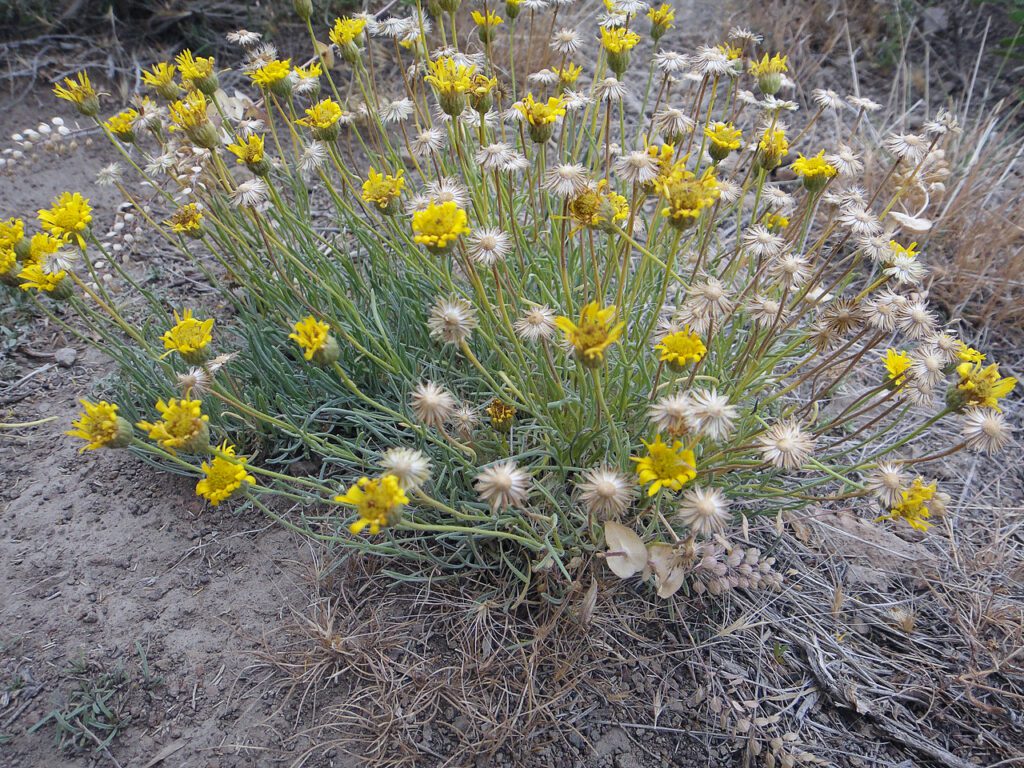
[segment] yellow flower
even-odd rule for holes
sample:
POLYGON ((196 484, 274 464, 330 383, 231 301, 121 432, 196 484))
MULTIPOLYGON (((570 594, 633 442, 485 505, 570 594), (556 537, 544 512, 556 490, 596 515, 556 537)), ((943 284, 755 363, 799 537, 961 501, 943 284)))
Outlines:
POLYGON ((202 210, 194 203, 188 203, 177 210, 171 217, 166 220, 166 223, 170 225, 172 231, 176 233, 197 236, 201 233, 202 228, 201 223, 203 216, 202 210))
POLYGON ((559 80, 559 84, 562 88, 566 88, 575 84, 582 72, 582 66, 569 62, 567 64, 559 68, 553 70, 558 76, 559 80))
POLYGON ((21 281, 20 288, 25 291, 35 289, 42 292, 62 294, 65 286, 63 281, 67 274, 63 269, 52 272, 47 271, 41 263, 28 263, 21 271, 18 276, 21 281))
POLYGON ((937 484, 933 482, 926 485, 919 476, 913 482, 910 488, 901 492, 902 501, 892 507, 888 513, 877 518, 876 521, 887 520, 897 521, 901 519, 906 521, 912 528, 922 531, 926 531, 931 527, 927 520, 931 515, 928 504, 935 496, 937 484))
POLYGON ((149 70, 142 73, 142 81, 151 87, 163 98, 168 100, 176 99, 180 96, 181 90, 175 82, 177 67, 167 62, 159 62, 149 70))
POLYGON ((214 506, 230 498, 245 484, 255 484, 255 478, 245 469, 246 457, 235 457, 235 448, 225 441, 218 449, 219 453, 209 462, 203 462, 202 469, 205 476, 196 485, 197 495, 208 500, 214 506))
POLYGON ((212 330, 214 323, 214 319, 198 320, 193 317, 191 309, 185 309, 181 317, 174 311, 175 325, 164 333, 161 337, 168 355, 176 350, 188 363, 199 364, 205 357, 205 348, 212 342, 212 330))
POLYGON ((690 331, 689 326, 684 326, 684 330, 666 335, 660 343, 653 348, 660 353, 659 361, 668 362, 670 366, 680 368, 689 362, 698 363, 707 352, 705 345, 697 334, 690 331))
POLYGON ((322 69, 319 62, 313 62, 306 67, 296 66, 293 70, 296 76, 302 79, 315 79, 320 77, 322 73, 322 69))
POLYGON ((361 18, 355 18, 345 17, 343 18, 336 18, 333 26, 329 33, 329 39, 340 48, 345 47, 354 42, 359 42, 366 25, 366 20, 361 18))
POLYGON ((13 248, 21 243, 24 238, 24 223, 22 219, 11 218, 5 221, 0 220, 0 248, 13 248))
POLYGON ((549 97, 547 102, 537 102, 529 92, 523 100, 513 106, 524 117, 527 123, 530 136, 535 143, 542 144, 550 140, 554 131, 554 125, 566 114, 565 103, 561 96, 549 97))
POLYGON ((893 254, 899 256, 904 256, 908 258, 915 258, 919 255, 917 250, 918 244, 917 242, 913 242, 908 246, 905 247, 895 240, 890 240, 889 244, 893 251, 893 254))
POLYGON ((782 74, 788 71, 787 57, 780 54, 776 54, 770 58, 766 53, 762 59, 751 63, 750 72, 757 79, 760 90, 767 95, 774 95, 782 87, 782 74))
POLYGON ((227 149, 237 157, 237 163, 244 163, 251 166, 261 164, 265 157, 265 145, 263 137, 255 134, 251 134, 245 139, 238 138, 235 142, 228 145, 227 149))
POLYGON ((756 77, 768 74, 780 74, 788 71, 787 61, 788 57, 777 53, 769 59, 768 54, 764 54, 763 58, 759 61, 752 62, 750 66, 750 72, 756 77))
POLYGON ((519 111, 531 126, 544 126, 553 124, 566 114, 564 99, 560 97, 550 97, 546 102, 536 102, 532 94, 528 94, 521 102, 515 104, 515 108, 519 111))
POLYGON ((720 122, 714 122, 704 128, 704 133, 711 143, 708 149, 709 153, 715 161, 721 161, 731 152, 739 149, 742 144, 742 132, 730 123, 720 122))
POLYGON ((663 3, 657 8, 650 8, 647 13, 652 25, 652 38, 656 41, 662 37, 666 32, 674 27, 675 12, 671 5, 663 3))
POLYGON ((377 172, 374 168, 370 167, 367 178, 362 185, 362 199, 369 203, 374 203, 382 212, 389 213, 397 212, 397 204, 405 185, 404 172, 400 169, 396 175, 385 175, 377 172))
POLYGON ((434 88, 442 111, 453 117, 460 115, 465 108, 466 102, 465 97, 474 87, 475 66, 468 66, 457 64, 451 57, 442 57, 434 61, 427 62, 428 73, 423 80, 434 88))
POLYGON ((330 338, 329 332, 330 328, 328 324, 317 320, 312 316, 308 316, 294 324, 292 333, 288 337, 293 340, 302 348, 304 357, 308 362, 319 352, 328 346, 330 338))
POLYGON ((38 211, 39 219, 42 227, 55 237, 64 239, 73 238, 84 248, 84 240, 80 235, 88 226, 92 219, 90 202, 78 192, 72 193, 64 192, 55 201, 51 208, 38 211))
POLYGON ((470 232, 467 213, 453 201, 447 201, 440 204, 430 203, 425 209, 414 213, 412 219, 412 226, 415 242, 421 244, 434 251, 443 251, 452 245, 459 236, 470 232))
POLYGON ((664 487, 677 492, 687 483, 696 478, 696 460, 693 450, 685 449, 679 439, 668 445, 658 436, 653 443, 642 441, 647 449, 647 456, 631 457, 631 461, 636 462, 636 469, 640 483, 644 485, 650 484, 647 495, 654 496, 664 487))
POLYGON ((382 528, 393 525, 398 522, 402 506, 408 503, 409 499, 401 488, 397 477, 391 474, 386 474, 379 478, 372 479, 361 477, 356 484, 352 485, 344 495, 334 496, 335 501, 355 507, 360 518, 350 525, 349 530, 354 534, 358 534, 368 527, 371 534, 378 534, 382 528))
POLYGON ((169 105, 170 116, 175 126, 184 130, 196 128, 208 121, 206 97, 200 92, 191 92, 182 100, 174 102, 169 105))
POLYGON ((485 14, 474 10, 471 14, 474 23, 479 27, 485 27, 492 28, 504 23, 504 21, 498 14, 493 11, 488 10, 485 14))
POLYGON ((775 212, 771 212, 765 214, 762 220, 764 226, 771 231, 776 233, 784 229, 789 226, 789 219, 783 214, 775 212))
POLYGON ((983 362, 986 358, 985 354, 961 342, 960 341, 957 355, 962 362, 978 363, 983 362))
POLYGON ((638 34, 630 30, 620 27, 601 27, 601 39, 602 45, 607 52, 617 55, 630 52, 639 42, 640 38, 638 34))
POLYGON ((478 36, 485 45, 490 43, 494 36, 494 32, 497 27, 504 23, 503 19, 495 12, 488 10, 484 14, 474 10, 471 15, 473 20, 477 27, 478 36))
POLYGON ((18 262, 16 253, 12 247, 0 245, 0 278, 11 281, 12 285, 17 283, 17 276, 14 272, 18 262))
POLYGON ((886 351, 883 361, 889 381, 897 388, 902 387, 906 380, 906 372, 911 368, 911 361, 907 352, 888 348, 886 351))
POLYGON ((770 171, 777 167, 789 152, 789 144, 784 131, 780 129, 766 129, 758 145, 759 154, 758 161, 761 168, 770 171))
POLYGON ((961 407, 968 405, 990 408, 1001 411, 998 401, 1008 395, 1015 388, 1017 381, 1014 377, 1000 377, 998 364, 993 363, 984 368, 981 362, 962 362, 956 369, 960 379, 957 389, 959 395, 958 400, 961 407))
POLYGON ((62 237, 55 237, 49 234, 40 232, 33 235, 30 241, 28 257, 27 259, 28 263, 42 264, 47 256, 56 253, 60 248, 66 244, 66 240, 62 237))
POLYGON ((134 127, 134 121, 138 118, 139 114, 135 109, 127 109, 111 117, 104 123, 108 130, 118 138, 126 143, 130 143, 135 140, 134 127))
POLYGON ((200 400, 194 400, 186 397, 181 399, 171 398, 166 402, 162 399, 157 402, 156 409, 161 415, 161 420, 157 422, 140 421, 137 425, 140 429, 147 431, 149 438, 157 442, 172 453, 181 450, 190 453, 196 453, 208 448, 209 442, 208 416, 202 413, 200 400))
POLYGON ((498 398, 494 398, 485 410, 490 419, 492 427, 498 432, 504 433, 508 432, 515 417, 517 412, 515 407, 505 403, 498 398))
POLYGON ((715 47, 731 61, 739 60, 742 56, 742 49, 739 47, 731 46, 727 43, 722 43, 715 47))
POLYGON ((82 114, 88 116, 95 116, 99 110, 99 103, 98 96, 89 79, 87 73, 80 72, 75 75, 75 79, 65 78, 63 85, 57 84, 54 88, 54 94, 59 98, 73 103, 82 114))
POLYGON ((592 301, 582 308, 578 324, 565 316, 556 317, 554 323, 565 335, 568 342, 572 345, 579 360, 587 367, 595 367, 603 363, 607 349, 619 340, 625 326, 625 321, 614 324, 617 311, 614 305, 609 306, 602 309, 597 301, 592 301))
POLYGON ((328 97, 309 107, 305 111, 305 117, 297 120, 297 124, 311 128, 316 138, 325 141, 331 141, 338 137, 338 122, 342 115, 341 106, 328 97))
POLYGON ((712 167, 708 168, 700 178, 685 168, 686 158, 682 158, 666 178, 659 182, 658 189, 666 203, 661 213, 670 219, 672 224, 679 228, 685 228, 694 224, 704 209, 714 204, 720 195, 720 189, 712 167))
POLYGON ((288 79, 291 69, 291 60, 280 60, 274 59, 251 71, 247 72, 254 84, 262 88, 274 89, 279 87, 283 83, 287 84, 288 79))
POLYGON ((72 422, 73 429, 64 434, 85 440, 87 444, 78 451, 94 450, 102 447, 119 448, 126 447, 132 441, 132 425, 118 415, 118 406, 105 401, 94 403, 83 399, 79 401, 83 407, 83 411, 78 420, 72 422))
POLYGON ((615 222, 627 219, 629 214, 629 206, 625 197, 609 189, 608 180, 602 179, 594 186, 589 188, 574 198, 569 205, 569 214, 584 226, 595 228, 600 228, 613 231, 615 222))
POLYGON ((219 146, 220 142, 218 134, 208 117, 208 105, 205 96, 200 91, 192 91, 186 95, 184 99, 171 103, 168 108, 173 125, 171 130, 183 130, 198 145, 207 149, 213 149, 219 146))
POLYGON ((190 50, 186 49, 175 58, 183 80, 190 88, 201 91, 206 95, 212 95, 217 86, 216 76, 214 72, 214 57, 195 57, 190 50))
POLYGON ((812 192, 820 191, 828 181, 837 174, 837 169, 824 159, 824 150, 821 150, 817 155, 809 158, 798 153, 798 159, 792 163, 791 168, 795 174, 801 177, 806 188, 812 192))

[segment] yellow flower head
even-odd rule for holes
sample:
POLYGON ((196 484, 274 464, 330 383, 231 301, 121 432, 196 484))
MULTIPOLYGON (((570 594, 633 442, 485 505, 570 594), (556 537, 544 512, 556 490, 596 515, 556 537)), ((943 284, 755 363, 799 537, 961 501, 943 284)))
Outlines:
POLYGON ((305 111, 305 117, 297 120, 297 124, 311 128, 316 136, 322 140, 332 140, 337 137, 338 127, 338 122, 341 118, 342 112, 341 106, 328 97, 309 107, 305 111))
POLYGON ((319 62, 313 62, 306 67, 296 66, 293 70, 295 76, 301 80, 317 80, 322 74, 322 69, 319 62))
POLYGON ((964 362, 977 363, 983 362, 986 358, 985 354, 961 342, 960 342, 957 354, 960 360, 964 362))
POLYGON ((382 212, 394 212, 397 203, 405 186, 404 172, 400 169, 396 175, 382 174, 371 167, 368 173, 368 178, 362 183, 362 199, 367 202, 375 204, 382 212))
POLYGON ((202 210, 195 203, 188 203, 177 210, 166 222, 170 227, 173 232, 181 234, 198 235, 201 231, 202 227, 201 223, 203 216, 202 210))
POLYGON ((265 154, 265 145, 263 137, 255 134, 251 134, 245 139, 238 138, 234 143, 228 145, 227 149, 237 157, 237 163, 244 163, 250 165, 258 165, 264 160, 265 154))
POLYGON ((652 24, 652 33, 659 37, 674 26, 675 12, 671 5, 663 3, 657 8, 652 7, 648 10, 647 15, 652 24))
POLYGON ((189 453, 195 453, 206 449, 209 444, 208 416, 202 413, 202 402, 185 397, 181 399, 171 398, 167 401, 159 400, 156 405, 156 409, 161 415, 161 420, 156 422, 140 422, 136 425, 147 432, 150 439, 155 441, 172 453, 179 449, 189 453))
POLYGON ((126 420, 118 416, 118 406, 105 401, 95 403, 82 399, 83 412, 78 419, 72 423, 73 429, 64 434, 86 440, 86 445, 81 448, 79 452, 106 447, 116 448, 128 446, 132 438, 132 427, 126 420))
POLYGON ((329 40, 340 48, 345 47, 354 42, 358 43, 362 36, 366 25, 366 20, 361 18, 355 18, 346 17, 342 18, 336 18, 333 26, 329 33, 329 40))
POLYGON ((424 245, 430 250, 442 251, 452 245, 459 236, 470 232, 467 213, 453 201, 447 201, 439 204, 430 203, 425 209, 414 213, 412 219, 412 226, 415 242, 424 245))
POLYGON ((535 127, 552 125, 566 114, 565 103, 561 96, 551 97, 545 102, 537 102, 529 92, 522 101, 514 105, 530 125, 535 127))
POLYGON ((24 239, 24 223, 22 219, 11 218, 5 221, 0 219, 0 248, 10 248, 12 249, 24 239))
POLYGON ((85 245, 80 233, 87 228, 92 219, 90 202, 79 193, 64 192, 55 201, 51 208, 38 211, 39 219, 42 227, 55 237, 62 239, 75 238, 81 247, 85 245))
POLYGON ((475 88, 474 76, 476 72, 475 66, 467 66, 457 63, 450 57, 441 57, 436 60, 427 62, 428 74, 424 76, 424 81, 433 87, 436 93, 439 105, 444 113, 454 117, 460 115, 466 105, 466 94, 475 88))
POLYGON ((758 144, 759 155, 758 160, 762 168, 766 170, 772 170, 777 167, 789 152, 789 144, 783 129, 770 128, 765 130, 758 144))
POLYGON ((379 478, 372 479, 361 477, 356 484, 352 485, 344 495, 334 496, 335 501, 355 507, 360 518, 348 527, 353 534, 357 534, 369 527, 369 534, 377 534, 383 528, 393 525, 398 522, 402 506, 410 501, 402 489, 396 476, 391 474, 386 474, 379 478))
POLYGON ((575 84, 582 73, 582 66, 569 62, 563 66, 553 70, 559 79, 559 84, 562 88, 566 88, 575 84))
POLYGON ((175 325, 164 333, 162 338, 167 354, 176 351, 189 362, 200 362, 199 357, 212 340, 213 319, 198 320, 193 317, 191 309, 185 309, 181 316, 174 311, 175 325))
POLYGON ((485 14, 474 10, 471 14, 474 23, 481 28, 493 28, 504 23, 504 21, 498 14, 493 11, 488 10, 485 14))
POLYGON ((603 363, 607 349, 619 340, 625 326, 625 321, 615 324, 617 310, 614 305, 602 309, 597 301, 592 301, 582 308, 578 323, 565 316, 560 316, 555 319, 555 324, 565 335, 567 340, 572 346, 579 360, 586 366, 597 366, 603 363))
POLYGON ((203 462, 202 467, 204 477, 197 482, 196 489, 197 495, 208 500, 214 506, 230 498, 245 484, 255 484, 255 478, 245 469, 246 457, 235 457, 235 448, 225 441, 218 449, 219 453, 209 462, 203 462))
POLYGON ((254 70, 247 72, 254 84, 262 88, 273 88, 287 82, 291 69, 291 60, 279 60, 275 59, 266 63, 254 70))
POLYGON ((45 262, 45 257, 55 253, 66 244, 66 240, 62 237, 55 237, 49 234, 40 232, 33 235, 30 241, 29 254, 27 259, 29 263, 41 264, 45 262))
POLYGON ((893 249, 893 254, 899 256, 904 256, 908 258, 916 258, 919 254, 917 250, 918 244, 917 242, 913 242, 908 246, 903 246, 895 240, 889 240, 889 246, 893 249))
POLYGON ((582 225, 593 228, 613 230, 615 222, 626 220, 629 215, 629 206, 625 197, 609 189, 609 185, 607 179, 601 179, 596 185, 587 189, 575 197, 569 204, 569 214, 582 225))
POLYGON ((704 128, 705 135, 710 141, 709 152, 714 160, 719 161, 723 159, 731 152, 739 149, 742 144, 742 132, 730 123, 720 122, 714 122, 704 128))
POLYGON ((787 59, 789 58, 778 53, 769 58, 768 54, 765 54, 760 61, 755 61, 750 64, 750 70, 751 74, 758 78, 769 75, 777 75, 788 72, 787 59))
POLYGON ((312 316, 308 316, 294 324, 292 333, 288 337, 297 343, 303 351, 304 358, 308 361, 313 359, 314 355, 328 345, 330 328, 328 324, 317 320, 312 316))
POLYGON ((798 159, 792 163, 791 168, 803 181, 808 190, 815 192, 823 188, 827 181, 835 176, 838 170, 824 159, 824 149, 816 155, 810 158, 798 153, 798 159))
POLYGON ((177 129, 192 131, 205 125, 209 122, 207 111, 207 102, 205 97, 201 92, 193 91, 186 95, 184 99, 171 103, 168 108, 171 119, 177 129))
POLYGON ((743 53, 742 48, 736 46, 732 46, 727 43, 722 43, 715 47, 724 55, 725 55, 728 60, 733 61, 741 59, 743 53))
POLYGON ((790 222, 788 218, 784 214, 775 212, 770 212, 765 214, 762 219, 763 225, 772 232, 776 233, 788 227, 790 222))
POLYGON ((16 283, 18 277, 14 273, 18 263, 17 255, 12 247, 0 245, 0 277, 16 283))
POLYGON ((921 477, 916 477, 910 488, 901 492, 902 500, 890 509, 887 514, 881 516, 876 520, 904 520, 913 528, 922 531, 926 531, 931 527, 927 520, 932 515, 927 504, 935 497, 937 485, 934 481, 929 484, 925 484, 921 477))
POLYGON ((639 42, 640 38, 638 34, 630 30, 620 27, 601 27, 601 42, 605 50, 612 54, 619 55, 627 53, 633 49, 639 42))
POLYGON ((956 369, 960 379, 957 388, 959 399, 964 406, 969 405, 995 409, 1000 412, 999 400, 1009 395, 1016 386, 1017 380, 1013 377, 1001 377, 996 362, 985 367, 981 362, 963 362, 956 369))
POLYGON ((906 374, 911 366, 911 361, 907 352, 888 348, 886 351, 883 363, 887 373, 888 380, 896 388, 902 387, 906 380, 906 374))
POLYGON ((678 439, 669 444, 665 444, 659 435, 653 443, 642 441, 647 449, 647 456, 631 457, 631 461, 636 462, 636 469, 640 483, 644 485, 650 484, 647 495, 654 496, 664 487, 677 492, 687 483, 696 478, 696 460, 693 450, 683 448, 683 444, 678 439))
POLYGON ((485 410, 490 419, 492 427, 498 432, 504 433, 508 432, 517 413, 517 409, 497 398, 494 398, 485 410))
POLYGON ((129 143, 134 140, 134 121, 138 118, 139 114, 136 110, 129 108, 109 118, 104 124, 109 131, 118 138, 125 142, 129 143))
POLYGON ((707 352, 705 345, 697 334, 690 331, 689 327, 684 327, 684 330, 666 335, 660 343, 653 348, 661 353, 658 360, 667 362, 672 366, 681 367, 690 362, 699 362, 707 352))
POLYGON ((75 79, 65 78, 63 85, 57 84, 54 88, 54 94, 59 98, 73 103, 82 114, 89 116, 95 116, 99 110, 98 95, 92 85, 86 72, 80 72, 75 75, 75 79))
POLYGON ((685 228, 694 224, 705 208, 713 205, 720 195, 720 189, 712 167, 708 168, 700 178, 685 168, 685 157, 679 161, 668 175, 658 183, 658 189, 666 204, 661 213, 670 219, 672 224, 679 228, 685 228))
POLYGON ((178 98, 181 91, 179 87, 175 82, 175 77, 177 73, 177 67, 167 62, 159 62, 149 70, 142 73, 143 82, 154 89, 160 96, 168 100, 178 98))
POLYGON ((192 87, 197 88, 211 77, 214 73, 214 57, 195 57, 190 49, 185 49, 175 58, 183 80, 192 87))
POLYGON ((47 293, 59 292, 63 285, 63 281, 67 273, 63 270, 50 272, 40 263, 33 262, 25 265, 17 277, 21 280, 20 287, 24 292, 33 289, 47 293))

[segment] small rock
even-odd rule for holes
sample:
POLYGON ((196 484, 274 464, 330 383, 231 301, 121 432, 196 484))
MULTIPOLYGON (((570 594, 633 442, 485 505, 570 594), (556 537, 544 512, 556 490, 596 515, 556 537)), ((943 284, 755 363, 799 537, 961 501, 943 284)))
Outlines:
POLYGON ((78 353, 74 348, 69 347, 65 347, 57 350, 54 354, 54 360, 61 368, 70 368, 75 364, 78 353))

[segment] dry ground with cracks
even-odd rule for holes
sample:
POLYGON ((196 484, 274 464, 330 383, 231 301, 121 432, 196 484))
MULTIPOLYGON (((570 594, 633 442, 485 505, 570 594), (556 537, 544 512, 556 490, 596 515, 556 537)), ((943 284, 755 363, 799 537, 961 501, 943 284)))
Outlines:
MULTIPOLYGON (((561 608, 505 615, 481 585, 435 583, 396 588, 366 561, 333 566, 330 553, 312 550, 253 514, 203 508, 186 483, 116 455, 80 457, 62 436, 77 398, 110 371, 99 355, 80 349, 66 368, 53 355, 70 344, 57 330, 35 326, 29 342, 5 351, 0 405, 5 423, 59 417, 42 425, 0 432, 0 550, 0 757, 10 766, 515 765, 643 766, 664 765, 1012 765, 1024 761, 1024 569, 1021 558, 1024 485, 1017 444, 1000 464, 966 461, 942 467, 941 483, 955 496, 954 511, 926 537, 865 523, 859 510, 810 509, 798 517, 757 523, 749 533, 751 545, 773 553, 787 581, 781 592, 654 604, 609 577, 580 587, 561 608), (55 747, 53 721, 27 732, 54 710, 67 710, 83 681, 104 683, 121 729, 109 746, 64 754, 55 747)), ((34 210, 64 188, 88 188, 103 159, 73 152, 62 159, 47 156, 0 180, 0 209, 34 210)), ((4 111, 18 127, 40 113, 32 94, 4 111)), ((1021 347, 989 335, 1002 360, 1021 360, 1021 347)), ((163 263, 166 256, 143 243, 136 260, 163 263)))

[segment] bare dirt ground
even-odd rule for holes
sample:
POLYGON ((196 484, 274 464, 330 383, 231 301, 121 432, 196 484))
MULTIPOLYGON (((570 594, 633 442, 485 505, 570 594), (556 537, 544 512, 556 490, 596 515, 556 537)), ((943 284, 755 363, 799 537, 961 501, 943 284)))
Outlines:
MULTIPOLYGON (((52 421, 0 433, 0 764, 14 768, 90 766, 493 765, 636 767, 718 765, 1010 765, 1024 763, 1024 575, 1019 447, 998 463, 971 461, 945 467, 941 481, 954 496, 955 510, 929 538, 863 523, 855 510, 810 510, 804 518, 755 526, 751 541, 774 551, 787 581, 783 593, 653 605, 614 583, 601 583, 593 623, 585 626, 573 606, 545 615, 502 616, 469 585, 396 588, 376 574, 373 564, 353 562, 333 571, 332 558, 249 512, 204 508, 187 480, 153 470, 130 456, 101 451, 82 456, 64 436, 77 403, 111 372, 107 361, 26 312, 7 312, 4 339, 15 339, 0 350, 0 423, 52 421)), ((116 195, 92 185, 96 171, 112 158, 92 150, 46 155, 0 178, 0 216, 32 212, 63 190, 89 190, 97 211, 97 229, 112 225, 116 195)), ((56 112, 48 94, 32 92, 0 100, 2 138, 56 112)), ((1005 342, 997 357, 1020 361, 1022 349, 1005 342)), ((161 257, 143 244, 132 257, 138 264, 161 257)))

